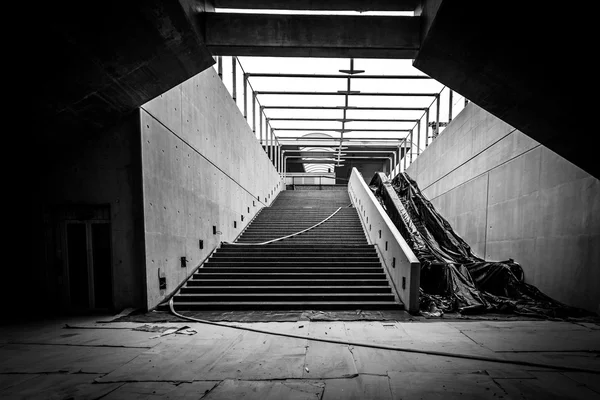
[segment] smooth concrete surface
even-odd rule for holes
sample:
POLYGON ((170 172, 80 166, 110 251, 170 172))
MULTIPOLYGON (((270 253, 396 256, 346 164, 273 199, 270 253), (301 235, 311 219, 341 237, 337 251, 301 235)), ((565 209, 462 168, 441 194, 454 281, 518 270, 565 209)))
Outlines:
POLYGON ((31 132, 42 149, 59 141, 67 143, 105 131, 146 102, 214 64, 214 59, 203 43, 203 28, 194 17, 198 12, 211 9, 202 1, 180 0, 151 0, 139 2, 127 2, 108 0, 99 8, 91 3, 63 3, 51 5, 41 3, 36 6, 37 12, 30 13, 29 6, 23 4, 22 13, 29 13, 27 34, 19 37, 19 70, 23 84, 23 108, 27 110, 28 127, 33 125, 31 132), (27 50, 28 43, 40 43, 35 52, 27 50), (39 74, 40 60, 45 60, 44 74, 39 74))
POLYGON ((373 194, 358 170, 354 168, 348 185, 348 192, 352 203, 359 215, 362 226, 369 243, 375 245, 380 258, 383 263, 386 275, 398 299, 405 305, 405 309, 412 313, 417 313, 419 309, 420 263, 394 224, 373 194))
POLYGON ((548 54, 555 54, 557 49, 586 49, 592 44, 583 28, 592 25, 577 15, 563 12, 560 8, 542 7, 534 2, 491 0, 480 2, 441 0, 424 0, 416 13, 422 20, 421 44, 413 66, 524 133, 597 178, 600 178, 600 167, 595 146, 585 145, 589 142, 587 121, 579 116, 584 92, 588 90, 580 66, 569 57, 554 57, 552 62, 548 62, 548 54))
POLYGON ((528 366, 463 358, 369 348, 358 345, 324 343, 307 339, 289 338, 191 322, 147 323, 121 322, 98 322, 111 317, 98 316, 23 323, 0 327, 0 398, 5 399, 230 399, 361 399, 591 399, 600 397, 600 361, 596 355, 600 348, 600 324, 541 321, 446 321, 427 322, 357 321, 237 323, 241 327, 296 334, 311 338, 323 338, 407 348, 427 352, 445 352, 470 356, 537 363, 545 366, 528 366), (186 326, 196 331, 193 335, 173 334, 161 336, 168 329, 186 326), (580 368, 590 372, 569 371, 565 368, 580 368))
POLYGON ((206 25, 205 44, 213 54, 239 56, 267 56, 274 57, 291 56, 296 57, 377 58, 414 59, 417 55, 420 43, 421 18, 412 16, 305 15, 226 13, 205 13, 198 18, 206 25))
POLYGON ((490 260, 504 260, 511 258, 521 264, 525 272, 525 280, 559 301, 597 312, 600 307, 600 181, 542 145, 470 102, 433 143, 406 170, 438 210, 471 246, 476 254, 490 260))
POLYGON ((39 173, 41 196, 34 198, 41 205, 29 211, 39 219, 39 231, 44 234, 40 239, 40 260, 30 263, 32 269, 21 268, 18 272, 24 275, 20 279, 16 279, 17 285, 7 288, 10 293, 14 289, 20 291, 12 296, 21 299, 16 311, 23 312, 30 301, 34 312, 57 312, 70 308, 68 301, 68 276, 64 272, 64 264, 68 257, 67 250, 61 246, 65 236, 63 228, 66 221, 81 217, 80 208, 85 207, 108 208, 111 230, 111 242, 112 304, 115 309, 143 306, 144 277, 143 272, 143 243, 141 189, 141 161, 139 149, 139 112, 136 112, 118 126, 81 144, 78 148, 53 149, 47 156, 49 161, 39 173), (23 283, 30 293, 23 297, 23 283))
POLYGON ((262 207, 269 206, 284 186, 281 179, 215 71, 212 67, 144 105, 141 112, 142 149, 147 293, 147 308, 153 308, 187 278, 221 241, 233 241, 262 207), (159 289, 159 275, 166 277, 166 290, 159 289), (183 268, 181 264, 181 257, 186 257, 187 263, 183 268), (203 248, 198 244, 203 240, 203 248))
POLYGON ((216 8, 253 9, 297 10, 318 10, 325 11, 330 10, 349 11, 353 10, 358 11, 414 11, 418 4, 418 0, 370 0, 367 4, 362 0, 330 0, 326 2, 320 2, 312 0, 296 0, 292 2, 285 0, 214 0, 213 3, 216 8))

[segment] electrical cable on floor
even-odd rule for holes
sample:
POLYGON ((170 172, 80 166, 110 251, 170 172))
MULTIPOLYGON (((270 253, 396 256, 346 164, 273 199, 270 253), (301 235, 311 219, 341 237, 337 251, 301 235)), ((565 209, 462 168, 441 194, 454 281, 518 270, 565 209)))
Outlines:
POLYGON ((533 362, 514 360, 509 360, 497 358, 465 354, 426 350, 421 350, 408 348, 358 342, 354 342, 334 339, 319 338, 280 332, 269 331, 253 328, 199 319, 192 317, 182 315, 176 312, 173 305, 173 298, 169 302, 169 307, 172 314, 180 318, 194 322, 247 331, 275 336, 279 336, 284 337, 328 343, 377 349, 420 354, 445 357, 457 358, 489 362, 519 365, 531 367, 545 368, 565 371, 582 372, 596 374, 600 374, 600 371, 582 368, 565 366, 557 366, 533 362))

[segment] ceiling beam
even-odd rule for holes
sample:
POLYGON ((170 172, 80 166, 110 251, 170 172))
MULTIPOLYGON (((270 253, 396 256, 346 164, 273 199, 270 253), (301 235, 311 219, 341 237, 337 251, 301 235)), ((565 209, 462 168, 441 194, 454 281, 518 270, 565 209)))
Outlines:
POLYGON ((302 74, 280 73, 247 73, 246 76, 250 78, 252 77, 271 78, 313 78, 336 79, 390 79, 394 80, 415 79, 432 79, 431 77, 424 75, 365 75, 367 74, 359 75, 352 75, 352 76, 337 74, 302 74))
MULTIPOLYGON (((289 160, 285 160, 287 164, 333 164, 338 162, 338 159, 327 159, 319 160, 321 159, 311 160, 307 160, 304 158, 292 156, 284 156, 289 160)), ((341 163, 349 159, 358 160, 384 160, 389 159, 392 157, 380 156, 376 156, 372 157, 343 157, 339 160, 341 163)))
MULTIPOLYGON (((316 156, 321 157, 337 157, 338 153, 333 150, 329 152, 325 151, 301 150, 283 150, 285 154, 293 153, 298 156, 303 157, 308 157, 308 158, 316 156)), ((397 147, 386 150, 342 150, 341 158, 346 158, 345 156, 351 157, 358 155, 366 155, 370 154, 374 155, 383 154, 392 154, 397 151, 397 147)))
POLYGON ((287 118, 283 117, 284 118, 267 118, 268 121, 311 121, 346 122, 411 122, 416 123, 419 119, 380 119, 374 118, 370 119, 350 118, 342 119, 344 118, 295 118, 291 117, 287 118))
POLYGON ((325 1, 313 0, 296 0, 292 1, 286 0, 213 0, 213 4, 217 8, 250 9, 266 9, 289 10, 333 11, 414 11, 417 7, 419 0, 372 0, 368 1, 362 0, 329 0, 325 1))
POLYGON ((329 128, 324 129, 310 128, 298 128, 284 127, 278 128, 272 127, 272 131, 311 131, 316 132, 320 131, 343 132, 410 132, 410 129, 355 129, 347 128, 343 129, 329 128))
POLYGON ((275 109, 312 110, 341 110, 345 109, 350 110, 358 110, 381 111, 424 111, 428 109, 425 107, 363 107, 347 106, 349 107, 341 106, 296 106, 288 105, 290 106, 282 105, 284 106, 278 105, 279 106, 271 105, 262 105, 263 109, 275 109))
POLYGON ((414 59, 418 53, 420 42, 420 17, 404 16, 359 16, 337 15, 296 15, 221 13, 199 13, 199 17, 205 25, 205 44, 213 55, 230 56, 312 57, 359 58, 389 58, 414 59))
MULTIPOLYGON (((384 149, 388 148, 393 149, 397 149, 399 145, 401 146, 400 140, 398 140, 388 143, 382 143, 382 142, 366 144, 362 143, 355 144, 353 143, 345 142, 342 147, 342 151, 348 152, 352 152, 354 148, 360 149, 367 148, 384 149)), ((279 143, 283 149, 287 151, 298 150, 297 147, 320 148, 332 148, 333 146, 326 143, 315 143, 303 144, 303 142, 285 143, 279 143)), ((336 146, 339 145, 339 140, 335 140, 336 146)))
POLYGON ((438 96, 438 93, 395 93, 373 92, 316 92, 294 91, 255 91, 255 95, 313 95, 336 96, 362 96, 385 97, 434 97, 438 96))

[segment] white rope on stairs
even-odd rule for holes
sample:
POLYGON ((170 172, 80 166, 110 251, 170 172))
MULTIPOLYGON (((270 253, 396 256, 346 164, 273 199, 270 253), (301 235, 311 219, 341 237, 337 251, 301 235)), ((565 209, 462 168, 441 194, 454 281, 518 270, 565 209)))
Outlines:
POLYGON ((302 234, 315 228, 322 224, 334 216, 338 212, 340 211, 342 207, 340 207, 329 216, 320 222, 310 227, 298 232, 278 238, 270 240, 265 242, 259 243, 234 243, 222 242, 227 244, 244 246, 265 245, 271 243, 302 234))

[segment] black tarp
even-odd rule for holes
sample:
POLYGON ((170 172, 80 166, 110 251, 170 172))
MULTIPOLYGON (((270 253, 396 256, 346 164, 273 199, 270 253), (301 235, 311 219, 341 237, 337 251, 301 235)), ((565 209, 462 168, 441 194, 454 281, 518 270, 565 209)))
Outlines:
POLYGON ((388 214, 418 259, 421 264, 420 287, 420 309, 426 315, 442 312, 459 312, 463 314, 471 314, 487 312, 502 313, 512 313, 529 316, 551 318, 586 317, 596 315, 585 310, 568 306, 545 295, 534 286, 524 282, 524 273, 522 267, 512 259, 493 262, 485 260, 475 255, 468 244, 458 235, 421 192, 416 183, 405 173, 401 173, 388 182, 383 174, 377 173, 372 180, 370 186, 388 214))

